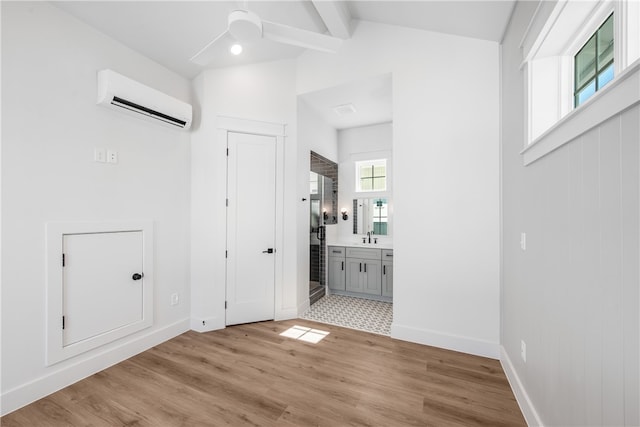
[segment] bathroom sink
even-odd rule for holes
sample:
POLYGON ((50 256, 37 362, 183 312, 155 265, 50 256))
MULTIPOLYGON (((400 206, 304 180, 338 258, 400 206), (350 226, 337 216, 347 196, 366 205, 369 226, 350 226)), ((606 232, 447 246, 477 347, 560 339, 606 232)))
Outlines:
POLYGON ((329 243, 330 246, 336 246, 355 247, 359 247, 377 249, 393 249, 392 245, 388 243, 373 243, 373 238, 371 243, 362 243, 362 241, 356 242, 341 242, 329 243))

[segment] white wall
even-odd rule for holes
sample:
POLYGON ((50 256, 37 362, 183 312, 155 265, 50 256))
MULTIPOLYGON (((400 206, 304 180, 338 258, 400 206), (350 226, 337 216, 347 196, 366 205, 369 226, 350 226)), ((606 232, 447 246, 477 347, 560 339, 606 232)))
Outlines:
POLYGON ((191 264, 192 328, 200 331, 217 329, 225 327, 224 307, 225 295, 225 252, 226 141, 218 139, 217 126, 217 117, 224 116, 288 125, 284 151, 284 217, 276 220, 284 220, 284 248, 277 248, 284 266, 283 284, 276 286, 276 318, 296 317, 298 310, 298 276, 296 267, 297 229, 288 225, 295 223, 298 202, 296 176, 297 170, 296 123, 295 60, 287 60, 205 71, 194 80, 194 93, 201 110, 200 123, 196 124, 192 133, 191 148, 192 187, 191 224, 191 264))
POLYGON ((307 51, 298 58, 297 88, 299 94, 350 82, 363 77, 392 73, 393 94, 394 222, 394 320, 392 331, 393 337, 499 358, 499 237, 498 125, 499 63, 497 43, 366 22, 359 22, 351 39, 346 41, 338 54, 332 55, 307 51))
MULTIPOLYGON (((392 154, 393 134, 393 127, 391 123, 383 123, 374 125, 338 130, 339 168, 339 179, 340 185, 338 209, 347 208, 349 218, 345 221, 340 218, 338 222, 338 233, 337 240, 342 242, 357 241, 358 236, 353 234, 353 199, 373 197, 388 197, 389 214, 393 215, 393 158, 392 154), (359 161, 387 159, 387 191, 371 193, 355 193, 355 162, 359 161)), ((383 236, 378 236, 380 243, 390 243, 393 238, 393 224, 391 219, 388 238, 383 236)))
MULTIPOLYGON (((300 152, 309 151, 313 151, 337 163, 338 159, 338 131, 333 127, 324 121, 320 115, 315 111, 304 101, 303 96, 298 96, 298 107, 297 111, 298 119, 298 145, 300 152)), ((309 163, 309 152, 305 154, 307 163, 309 163)))
POLYGON ((2 404, 5 413, 187 330, 189 313, 189 135, 96 106, 96 71, 107 67, 188 102, 190 86, 188 81, 76 20, 48 3, 2 2, 2 247, 2 404), (152 219, 155 225, 155 317, 153 327, 50 367, 45 367, 45 222, 56 220, 122 220, 126 219, 152 219), (95 146, 119 151, 118 165, 92 162, 95 146), (170 307, 170 294, 180 292, 181 304, 170 307))
MULTIPOLYGON (((525 167, 520 152, 525 145, 525 77, 520 68, 522 60, 521 41, 538 6, 538 2, 518 2, 502 46, 502 135, 503 242, 502 329, 503 363, 530 425, 640 425, 640 366, 639 261, 640 253, 640 149, 640 107, 636 105, 602 122, 592 122, 593 128, 525 167), (519 244, 521 231, 527 233, 527 249, 522 251, 519 244), (520 356, 520 341, 526 342, 526 363, 520 356)), ((592 105, 605 99, 591 99, 592 105)))

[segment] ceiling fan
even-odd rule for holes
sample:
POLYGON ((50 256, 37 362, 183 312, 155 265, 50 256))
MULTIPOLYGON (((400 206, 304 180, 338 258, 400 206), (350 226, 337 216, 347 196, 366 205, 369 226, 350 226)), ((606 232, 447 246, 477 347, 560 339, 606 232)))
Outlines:
POLYGON ((250 43, 263 38, 289 45, 331 53, 335 53, 342 43, 341 39, 327 35, 282 24, 261 20, 257 14, 245 9, 239 9, 231 12, 228 17, 228 26, 226 30, 215 38, 191 58, 191 61, 199 65, 209 65, 220 53, 220 47, 230 48, 234 44, 250 43))

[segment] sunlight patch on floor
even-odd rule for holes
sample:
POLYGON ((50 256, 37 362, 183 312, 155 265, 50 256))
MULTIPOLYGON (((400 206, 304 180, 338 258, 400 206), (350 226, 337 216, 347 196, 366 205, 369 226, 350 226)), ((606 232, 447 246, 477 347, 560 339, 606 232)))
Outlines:
POLYGON ((296 325, 279 334, 282 336, 315 344, 319 342, 329 334, 329 332, 310 328, 296 325))

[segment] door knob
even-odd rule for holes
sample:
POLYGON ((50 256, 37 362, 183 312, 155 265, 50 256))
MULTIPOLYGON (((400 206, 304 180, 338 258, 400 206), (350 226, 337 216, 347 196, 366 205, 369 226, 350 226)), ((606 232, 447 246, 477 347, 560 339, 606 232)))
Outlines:
POLYGON ((266 250, 261 252, 263 253, 267 253, 269 254, 274 253, 274 249, 273 248, 269 248, 266 250))
POLYGON ((139 280, 143 278, 144 276, 143 272, 142 274, 138 273, 134 273, 132 277, 133 280, 139 280))

